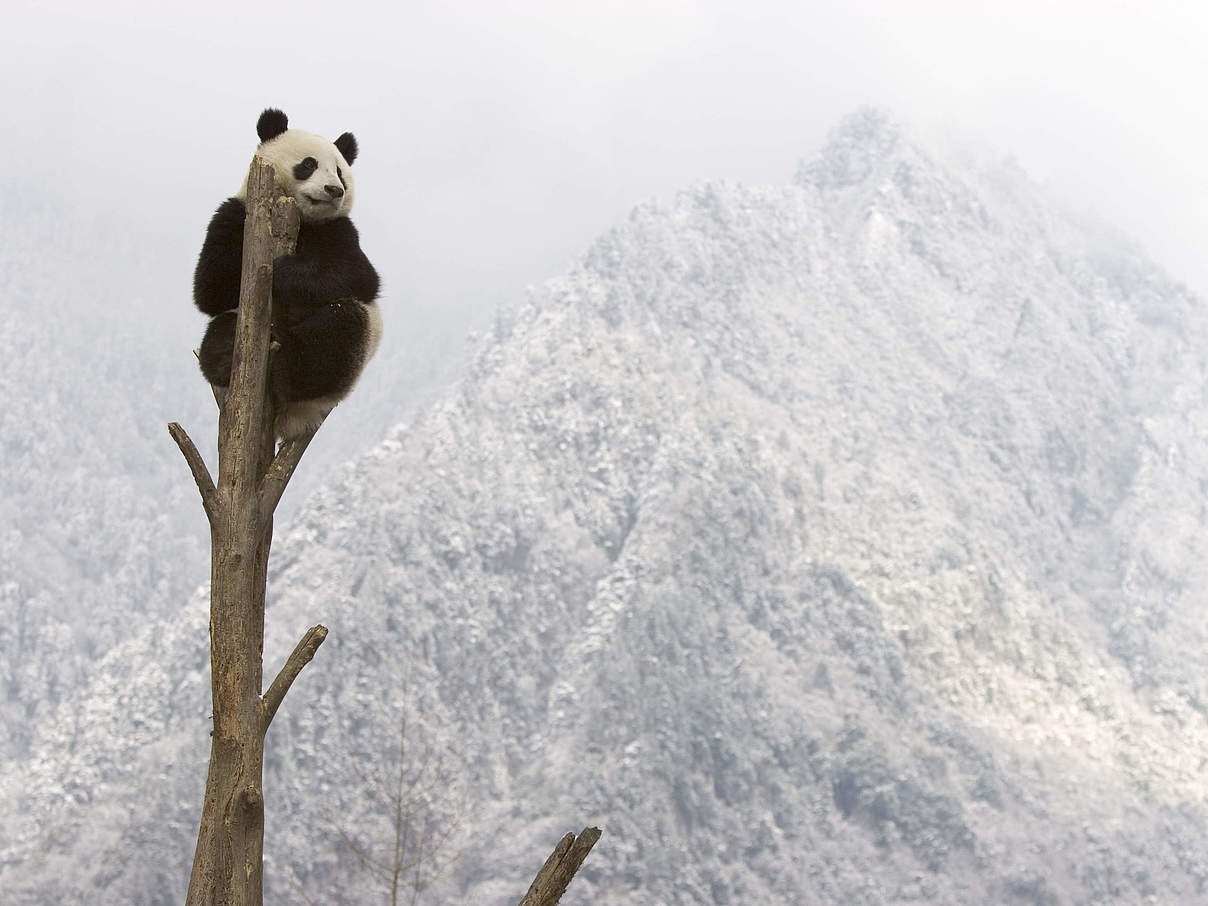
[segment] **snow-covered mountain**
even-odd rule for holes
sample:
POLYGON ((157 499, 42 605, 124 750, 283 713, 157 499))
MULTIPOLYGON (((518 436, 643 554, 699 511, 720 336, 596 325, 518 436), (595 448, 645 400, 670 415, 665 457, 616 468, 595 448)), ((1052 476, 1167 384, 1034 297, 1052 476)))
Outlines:
MULTIPOLYGON (((932 153, 884 115, 866 110, 848 119, 787 187, 695 186, 667 205, 643 205, 521 310, 503 317, 460 388, 346 470, 279 531, 270 590, 266 668, 270 675, 308 624, 323 620, 332 634, 283 707, 268 741, 266 881, 272 902, 365 903, 385 896, 353 851, 390 845, 388 804, 403 723, 412 771, 426 772, 415 820, 450 826, 457 859, 430 888, 426 903, 514 904, 560 833, 596 822, 605 832, 563 902, 602 904, 1115 904, 1208 902, 1208 650, 1204 612, 1208 320, 1201 303, 1113 233, 1067 215, 1013 166, 950 151, 932 153)), ((199 592, 178 619, 150 626, 103 658, 83 696, 40 724, 26 758, 0 773, 0 900, 13 904, 178 902, 186 882, 204 775, 208 706, 205 595, 199 592)))

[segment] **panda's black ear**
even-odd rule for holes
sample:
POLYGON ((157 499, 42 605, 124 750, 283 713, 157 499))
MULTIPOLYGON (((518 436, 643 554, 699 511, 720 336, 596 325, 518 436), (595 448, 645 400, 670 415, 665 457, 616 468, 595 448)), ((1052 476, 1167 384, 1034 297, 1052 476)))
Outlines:
POLYGON ((261 142, 267 141, 285 132, 288 127, 287 115, 277 108, 267 108, 261 114, 257 123, 257 133, 261 142))
POLYGON ((334 143, 337 148, 346 160, 349 165, 353 164, 358 153, 358 148, 356 140, 352 133, 346 132, 338 137, 334 143))

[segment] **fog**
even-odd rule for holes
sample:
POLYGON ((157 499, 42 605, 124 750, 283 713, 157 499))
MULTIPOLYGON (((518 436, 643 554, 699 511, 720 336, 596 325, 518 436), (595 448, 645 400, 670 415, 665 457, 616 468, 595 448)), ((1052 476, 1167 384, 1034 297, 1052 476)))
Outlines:
MULTIPOLYGON (((564 265, 640 200, 668 197, 697 179, 783 183, 842 115, 860 104, 884 105, 919 126, 952 128, 1010 156, 1081 208, 1124 228, 1176 277, 1203 291, 1208 271, 1197 246, 1208 225, 1200 159, 1208 127, 1186 95, 1208 75, 1202 47, 1208 15, 1193 4, 1017 3, 709 3, 615 0, 609 3, 416 2, 386 12, 380 4, 23 4, 7 11, 0 66, 6 86, 0 109, 10 144, 3 180, 7 193, 47 196, 67 220, 124 235, 134 248, 155 250, 145 273, 166 303, 161 317, 199 333, 201 322, 187 304, 192 261, 210 211, 237 187, 255 144, 254 122, 263 106, 280 106, 297 127, 332 135, 351 129, 360 141, 357 220, 369 255, 384 275, 391 351, 417 332, 449 341, 564 265)), ((117 285, 126 278, 119 262, 111 271, 117 285)))
MULTIPOLYGON (((1075 208, 1122 228, 1176 278, 1204 292, 1208 271, 1198 247, 1208 223, 1199 159, 1208 126, 1186 101, 1187 88, 1208 82, 1201 46, 1208 15, 1184 4, 982 4, 932 3, 614 2, 610 3, 414 2, 394 10, 363 3, 91 5, 62 1, 10 8, 0 40, 0 116, 10 140, 0 181, 9 221, 0 267, 19 276, 37 313, 37 330, 80 335, 80 344, 112 326, 121 348, 150 350, 129 374, 154 370, 164 386, 112 434, 148 433, 148 451, 173 456, 158 432, 171 418, 193 425, 212 416, 212 402, 191 358, 205 322, 190 303, 192 268, 213 208, 237 189, 256 145, 255 122, 264 106, 282 107, 297 127, 333 136, 350 129, 359 138, 356 220, 368 255, 382 275, 386 337, 376 360, 339 416, 343 428, 322 432, 285 508, 304 498, 330 464, 354 457, 454 379, 495 310, 521 301, 646 199, 664 200, 702 180, 784 185, 842 117, 863 104, 884 107, 919 130, 960 135, 1018 162, 1075 208)), ((94 381, 84 364, 69 381, 94 381)))

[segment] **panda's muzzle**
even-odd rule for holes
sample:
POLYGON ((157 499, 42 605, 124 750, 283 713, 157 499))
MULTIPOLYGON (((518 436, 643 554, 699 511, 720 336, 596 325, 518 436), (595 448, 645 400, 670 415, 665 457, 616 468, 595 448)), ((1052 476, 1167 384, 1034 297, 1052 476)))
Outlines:
POLYGON ((337 204, 341 198, 345 195, 345 189, 339 185, 325 185, 324 190, 328 197, 325 198, 317 197, 307 194, 305 197, 314 204, 321 205, 337 204))

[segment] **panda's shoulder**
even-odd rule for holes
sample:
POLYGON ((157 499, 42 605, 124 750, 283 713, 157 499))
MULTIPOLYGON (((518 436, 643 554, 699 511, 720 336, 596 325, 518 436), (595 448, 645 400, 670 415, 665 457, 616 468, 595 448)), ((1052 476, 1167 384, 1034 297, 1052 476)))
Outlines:
POLYGON ((244 202, 235 196, 227 199, 218 207, 213 216, 212 223, 216 225, 237 225, 241 230, 246 216, 246 207, 244 202))
POLYGON ((223 202, 214 213, 207 228, 205 247, 214 249, 230 247, 241 249, 246 208, 240 199, 232 197, 223 202))

